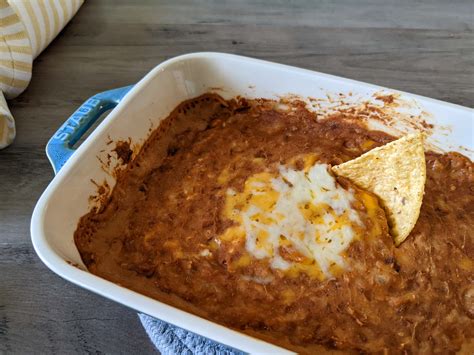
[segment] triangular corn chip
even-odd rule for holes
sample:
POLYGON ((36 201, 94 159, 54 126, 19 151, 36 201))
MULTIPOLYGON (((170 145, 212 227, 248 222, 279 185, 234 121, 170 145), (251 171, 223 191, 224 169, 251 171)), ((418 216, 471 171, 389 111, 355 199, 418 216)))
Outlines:
POLYGON ((373 193, 378 196, 385 210, 392 235, 397 246, 405 240, 415 225, 419 215, 423 197, 426 178, 426 167, 423 144, 423 137, 421 133, 408 135, 380 147, 375 148, 355 159, 333 167, 332 171, 337 175, 347 178, 360 187, 373 193))

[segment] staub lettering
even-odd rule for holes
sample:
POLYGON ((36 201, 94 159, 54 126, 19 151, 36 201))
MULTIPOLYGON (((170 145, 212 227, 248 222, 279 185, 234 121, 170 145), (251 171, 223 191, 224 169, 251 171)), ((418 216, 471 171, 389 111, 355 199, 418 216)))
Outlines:
POLYGON ((87 123, 89 117, 87 116, 93 109, 97 108, 100 104, 100 100, 96 99, 89 99, 76 111, 73 114, 54 135, 54 138, 63 142, 67 142, 71 139, 71 135, 80 127, 87 123))

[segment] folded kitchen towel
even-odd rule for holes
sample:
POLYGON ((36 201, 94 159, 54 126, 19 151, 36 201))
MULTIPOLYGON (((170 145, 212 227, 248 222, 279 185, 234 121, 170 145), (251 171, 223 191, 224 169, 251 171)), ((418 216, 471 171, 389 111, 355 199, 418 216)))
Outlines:
POLYGON ((182 354, 186 355, 203 354, 215 355, 219 354, 228 355, 244 354, 244 353, 218 343, 212 341, 208 339, 162 321, 143 314, 138 315, 146 331, 154 345, 159 350, 161 354, 166 355, 182 354))
POLYGON ((5 147, 11 143, 15 136, 15 122, 9 110, 5 100, 14 98, 24 91, 30 82, 32 69, 32 62, 49 44, 72 18, 82 4, 84 0, 0 0, 0 149, 5 147))

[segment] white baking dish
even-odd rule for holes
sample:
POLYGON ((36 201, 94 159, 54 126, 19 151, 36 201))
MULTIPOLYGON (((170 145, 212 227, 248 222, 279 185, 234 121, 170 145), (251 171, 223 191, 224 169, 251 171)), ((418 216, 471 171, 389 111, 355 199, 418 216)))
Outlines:
MULTIPOLYGON (((239 56, 216 53, 195 53, 171 59, 159 65, 132 88, 125 88, 116 93, 122 100, 79 148, 75 152, 70 148, 91 122, 82 122, 82 116, 93 111, 97 114, 113 106, 119 101, 102 94, 108 106, 98 98, 90 100, 75 113, 53 138, 48 149, 49 156, 57 171, 66 159, 67 161, 43 193, 34 210, 31 223, 31 232, 34 248, 41 259, 49 268, 62 277, 76 284, 137 310, 219 342, 250 353, 289 353, 286 350, 248 336, 167 305, 102 279, 86 271, 73 241, 73 233, 80 217, 89 210, 88 197, 96 192, 96 187, 90 179, 100 183, 106 179, 113 187, 113 178, 103 170, 97 157, 105 156, 113 147, 106 142, 131 139, 134 144, 141 144, 148 136, 150 125, 157 127, 173 108, 183 101, 209 91, 216 91, 226 98, 237 96, 275 98, 289 94, 325 98, 328 93, 352 93, 352 97, 373 99, 373 94, 380 91, 395 92, 388 89, 333 76, 287 66, 239 56), (54 144, 62 141, 65 145, 54 148, 54 144), (73 131, 75 136, 68 136, 73 131)), ((472 109, 410 94, 397 92, 402 98, 416 102, 417 106, 428 113, 424 119, 435 125, 434 134, 430 139, 443 149, 456 150, 473 159, 474 122, 472 109), (459 146, 471 149, 467 151, 459 146)))

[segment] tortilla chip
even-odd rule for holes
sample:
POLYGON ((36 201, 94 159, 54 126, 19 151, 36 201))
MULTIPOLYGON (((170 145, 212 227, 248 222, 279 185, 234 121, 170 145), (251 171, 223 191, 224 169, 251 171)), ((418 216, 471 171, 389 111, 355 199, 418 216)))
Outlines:
POLYGON ((423 144, 423 137, 421 133, 408 135, 380 147, 375 148, 355 159, 333 167, 332 171, 337 175, 347 178, 360 187, 373 193, 378 196, 385 210, 392 235, 398 247, 408 236, 418 219, 422 202, 426 177, 426 167, 423 144))

